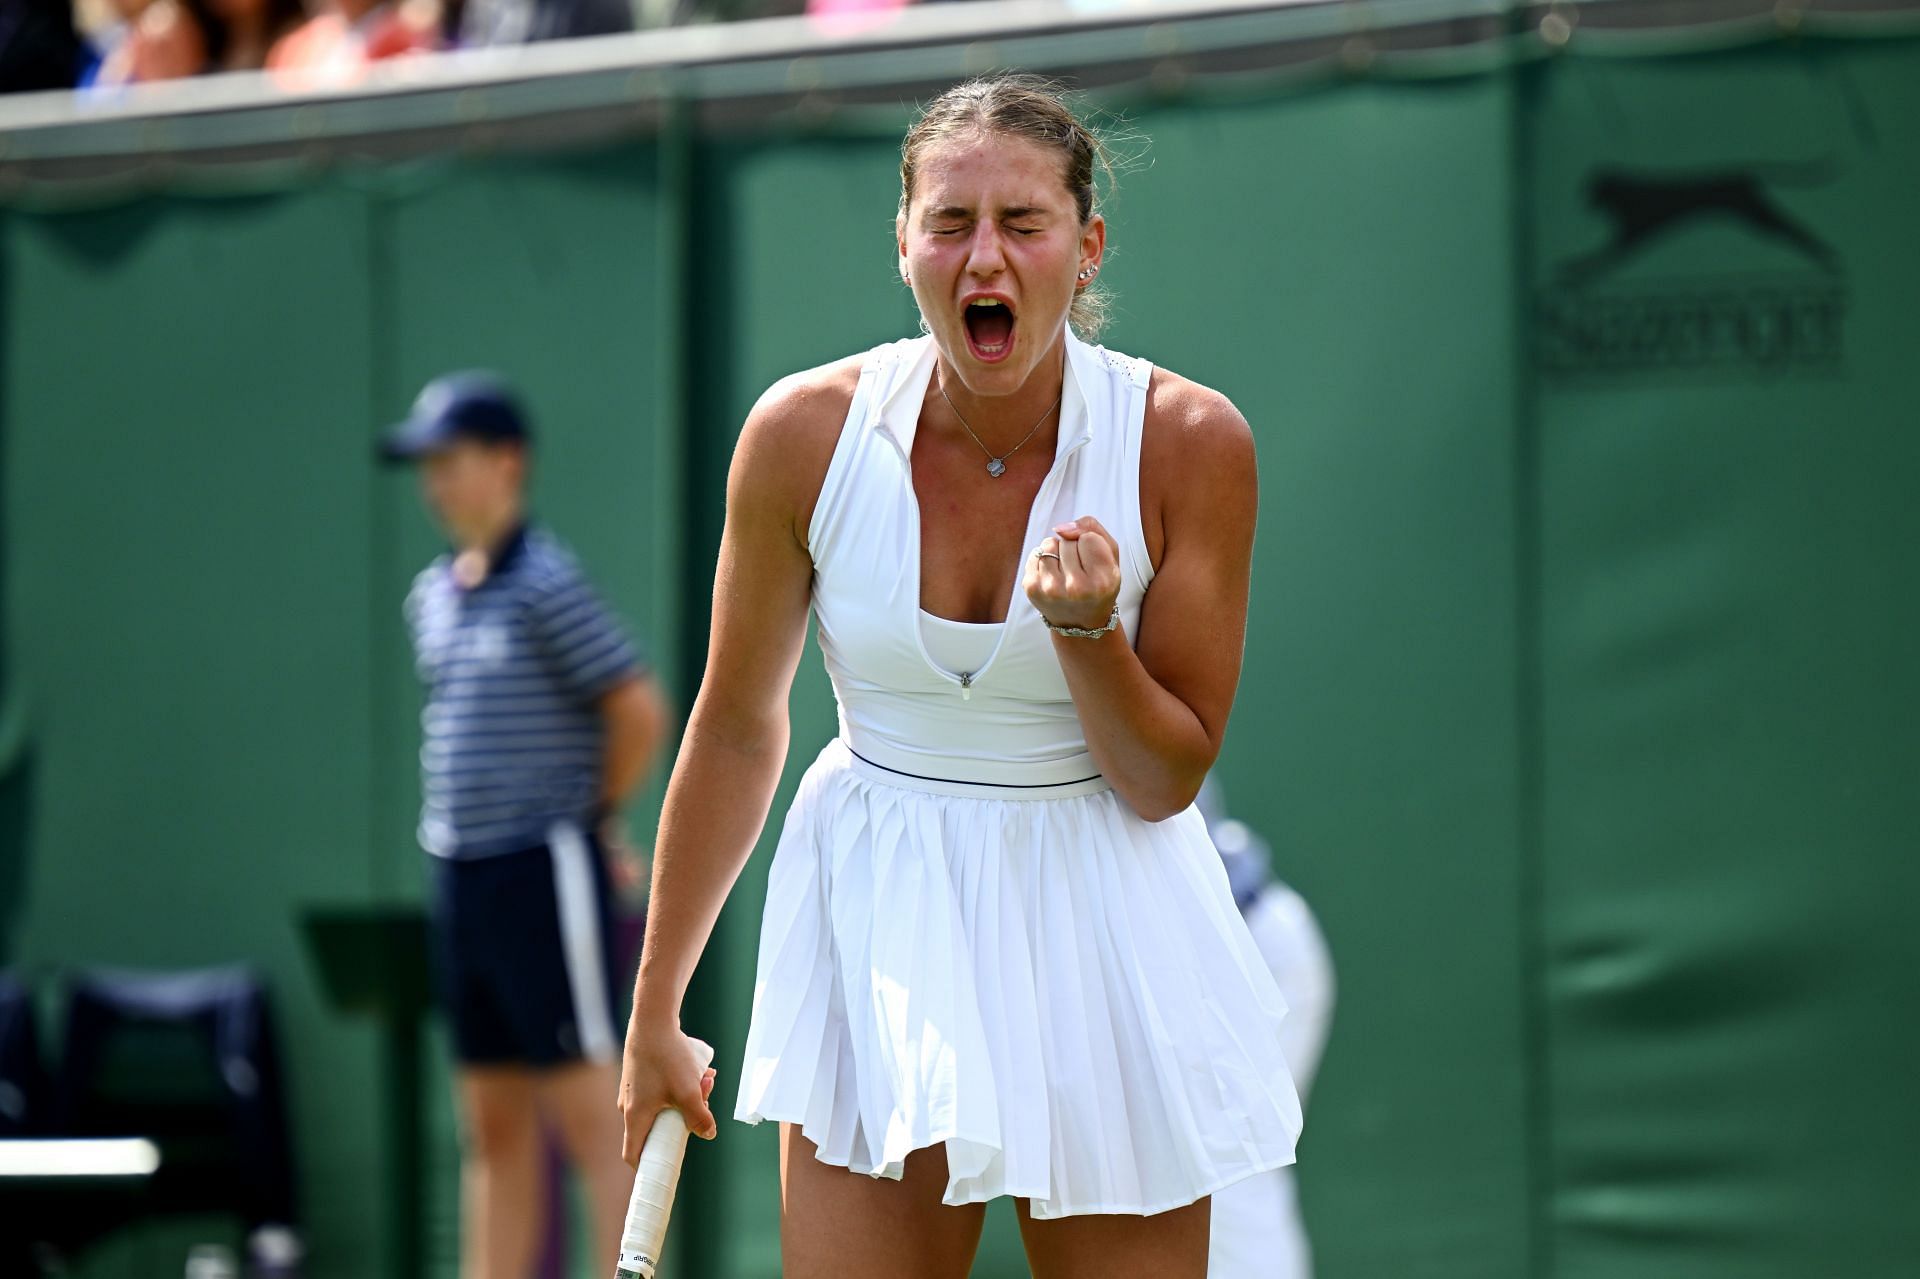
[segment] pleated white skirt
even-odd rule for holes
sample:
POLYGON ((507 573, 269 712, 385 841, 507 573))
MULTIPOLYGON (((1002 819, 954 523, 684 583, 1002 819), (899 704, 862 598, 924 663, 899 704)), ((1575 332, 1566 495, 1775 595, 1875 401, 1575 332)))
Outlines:
POLYGON ((958 1205, 1006 1195, 1028 1198, 1036 1218, 1095 1213, 1150 1214, 1189 1203, 1244 1177, 1292 1163, 1302 1115, 1278 1039, 1285 1004, 1236 909, 1218 856, 1196 811, 1148 824, 1102 785, 1048 798, 1007 798, 1005 791, 911 780, 866 764, 835 740, 809 769, 788 814, 772 865, 736 1119, 794 1122, 828 1163, 897 1179, 909 1152, 944 1142, 949 1172, 945 1203, 958 1205))

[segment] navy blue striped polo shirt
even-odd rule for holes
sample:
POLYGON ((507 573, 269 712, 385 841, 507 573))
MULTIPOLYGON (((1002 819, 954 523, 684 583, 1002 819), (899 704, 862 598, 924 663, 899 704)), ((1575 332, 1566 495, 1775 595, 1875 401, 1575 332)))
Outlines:
POLYGON ((428 689, 421 760, 424 800, 418 836, 429 853, 460 858, 492 856, 545 844, 555 822, 585 823, 599 803, 603 778, 603 725, 596 703, 604 693, 647 668, 632 643, 584 577, 570 551, 544 528, 521 529, 503 547, 485 581, 467 590, 453 580, 451 553, 437 559, 417 577, 404 605, 419 674, 428 689))

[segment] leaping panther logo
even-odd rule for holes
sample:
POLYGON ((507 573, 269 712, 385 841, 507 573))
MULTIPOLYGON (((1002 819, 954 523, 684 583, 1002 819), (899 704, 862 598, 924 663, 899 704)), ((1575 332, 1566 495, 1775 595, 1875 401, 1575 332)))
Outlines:
POLYGON ((1768 178, 1782 185, 1822 184, 1832 176, 1832 165, 1822 162, 1808 165, 1763 165, 1692 175, 1656 175, 1612 169, 1597 170, 1587 183, 1588 202, 1608 217, 1614 234, 1606 245, 1563 263, 1556 274, 1556 284, 1576 288, 1611 270, 1655 240, 1688 223, 1711 218, 1730 218, 1758 235, 1790 245, 1826 272, 1838 272, 1838 259, 1832 248, 1782 209, 1763 185, 1768 178))

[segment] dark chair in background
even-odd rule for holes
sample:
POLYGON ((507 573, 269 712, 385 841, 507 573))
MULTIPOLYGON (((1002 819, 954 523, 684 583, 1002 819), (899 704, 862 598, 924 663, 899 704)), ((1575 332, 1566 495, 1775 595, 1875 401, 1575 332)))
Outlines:
POLYGON ((12 976, 0 973, 0 1138, 39 1136, 48 1119, 48 1086, 40 1051, 34 1003, 29 991, 12 976))
MULTIPOLYGON (((34 1005, 30 992, 10 975, 0 973, 0 1140, 38 1136, 46 1114, 46 1079, 40 1055, 34 1005)), ((23 1233, 0 1225, 0 1275, 31 1274, 34 1263, 30 1242, 23 1233)), ((0 1184, 0 1199, 21 1198, 19 1205, 0 1205, 0 1219, 7 1216, 11 1207, 25 1207, 24 1196, 9 1196, 5 1186, 0 1184)))
POLYGON ((237 1218, 251 1238, 286 1239, 296 1222, 293 1170, 281 1068, 267 993, 258 978, 242 967, 160 974, 107 971, 84 972, 69 981, 65 1033, 55 1093, 53 1123, 60 1136, 144 1136, 161 1148, 161 1166, 138 1204, 138 1216, 220 1214, 237 1218))

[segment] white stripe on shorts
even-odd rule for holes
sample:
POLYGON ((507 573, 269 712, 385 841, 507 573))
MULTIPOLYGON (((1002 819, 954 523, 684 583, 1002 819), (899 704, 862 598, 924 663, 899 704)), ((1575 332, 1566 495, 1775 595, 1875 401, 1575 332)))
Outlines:
POLYGON ((594 854, 578 826, 562 821, 549 828, 548 841, 552 862, 563 952, 572 998, 576 1029, 582 1056, 593 1061, 614 1060, 617 1050, 609 1014, 599 923, 590 859, 594 854))

